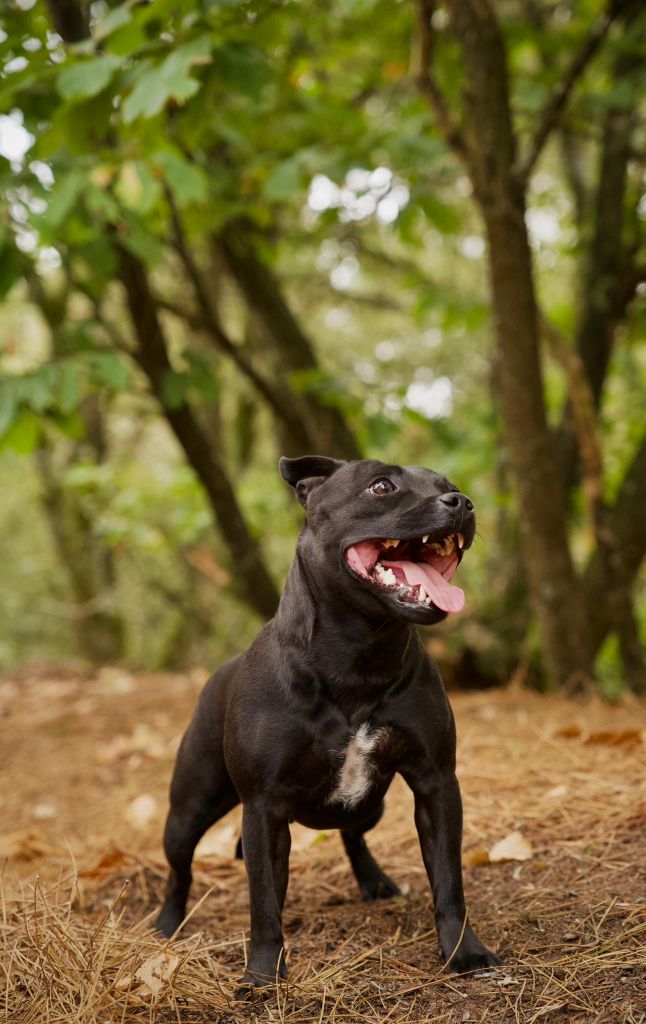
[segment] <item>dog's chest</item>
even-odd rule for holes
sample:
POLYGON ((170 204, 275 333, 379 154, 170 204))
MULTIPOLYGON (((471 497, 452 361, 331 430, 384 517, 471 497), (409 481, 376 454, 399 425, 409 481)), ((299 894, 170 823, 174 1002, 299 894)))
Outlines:
POLYGON ((389 730, 385 728, 372 728, 366 723, 362 723, 350 737, 343 752, 343 758, 336 777, 335 785, 326 802, 330 804, 340 803, 347 807, 355 807, 366 797, 371 788, 377 768, 377 756, 388 740, 389 730))

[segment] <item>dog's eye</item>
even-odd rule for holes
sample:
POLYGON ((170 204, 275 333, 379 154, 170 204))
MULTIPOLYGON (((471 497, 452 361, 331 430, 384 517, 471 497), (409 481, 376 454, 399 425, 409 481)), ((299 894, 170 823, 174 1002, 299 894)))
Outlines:
POLYGON ((370 493, 380 496, 383 495, 396 492, 398 489, 396 485, 386 477, 375 480, 368 489, 370 493))

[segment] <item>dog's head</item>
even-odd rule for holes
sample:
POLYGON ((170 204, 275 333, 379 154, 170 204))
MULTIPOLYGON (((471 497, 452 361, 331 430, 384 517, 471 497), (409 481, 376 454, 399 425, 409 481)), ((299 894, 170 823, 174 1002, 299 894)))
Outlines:
POLYGON ((300 540, 313 580, 328 592, 338 592, 338 587, 367 613, 380 617, 385 613, 425 625, 443 620, 449 612, 463 609, 464 592, 450 583, 464 553, 471 545, 475 531, 474 504, 441 474, 421 467, 388 465, 376 460, 345 462, 321 456, 280 459, 280 474, 294 489, 307 514, 307 524, 300 540))

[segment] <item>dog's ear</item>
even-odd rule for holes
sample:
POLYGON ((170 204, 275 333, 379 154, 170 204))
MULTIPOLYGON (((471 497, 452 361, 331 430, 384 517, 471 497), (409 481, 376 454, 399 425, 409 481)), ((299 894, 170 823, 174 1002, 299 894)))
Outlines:
POLYGON ((294 488, 299 502, 306 508, 309 495, 313 489, 320 485, 335 472, 346 464, 344 461, 322 456, 305 456, 297 458, 290 458, 282 457, 279 462, 279 470, 282 478, 294 488))

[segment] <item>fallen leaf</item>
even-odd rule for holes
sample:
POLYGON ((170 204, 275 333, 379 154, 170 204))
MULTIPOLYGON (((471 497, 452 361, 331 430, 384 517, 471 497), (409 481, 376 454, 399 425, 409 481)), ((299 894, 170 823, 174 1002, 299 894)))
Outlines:
POLYGON ((111 847, 105 852, 95 864, 80 870, 79 875, 88 879, 100 878, 106 875, 124 873, 131 873, 136 859, 132 855, 117 847, 111 847))
POLYGON ((135 973, 135 978, 141 982, 144 989, 154 996, 158 996, 166 982, 170 981, 179 966, 179 957, 168 951, 163 951, 149 958, 143 962, 135 973))
POLYGON ((569 725, 571 726, 566 726, 556 731, 554 735, 560 738, 564 738, 568 739, 573 738, 577 738, 581 736, 581 728, 575 725, 569 725))
POLYGON ((489 852, 489 858, 491 862, 522 861, 528 860, 532 857, 533 853, 532 847, 528 840, 518 831, 514 831, 495 844, 489 852))
POLYGON ((630 747, 638 745, 642 742, 642 735, 641 730, 633 729, 626 729, 624 730, 605 730, 592 733, 585 739, 584 744, 591 745, 625 746, 630 747))
POLYGON ((39 820, 50 820, 55 819, 57 815, 56 809, 52 804, 44 803, 37 803, 33 809, 33 817, 39 820))
POLYGON ((129 694, 135 690, 137 685, 137 679, 131 674, 108 666, 100 669, 97 675, 97 680, 101 692, 106 695, 111 696, 121 696, 129 694))
POLYGON ((116 980, 113 987, 119 991, 123 991, 127 990, 132 986, 134 978, 132 974, 125 974, 116 980))
POLYGON ((481 866, 490 862, 490 856, 488 851, 483 847, 478 847, 471 850, 464 852, 462 856, 462 863, 463 867, 481 866))
POLYGON ((29 861, 45 857, 55 856, 59 852, 43 834, 38 829, 24 829, 5 834, 0 840, 0 859, 5 859, 21 861, 29 861))
POLYGON ((144 754, 153 759, 159 759, 164 757, 166 753, 166 746, 157 733, 144 723, 140 723, 135 728, 131 736, 119 735, 114 737, 107 743, 100 745, 97 751, 97 760, 105 764, 112 764, 129 756, 136 753, 144 754))
POLYGON ((157 813, 157 801, 151 794, 141 794, 132 800, 126 809, 125 816, 130 823, 136 827, 140 828, 144 828, 153 821, 157 813))
POLYGON ((554 799, 562 797, 566 795, 568 791, 568 787, 562 784, 554 787, 547 791, 545 794, 546 797, 554 799))

